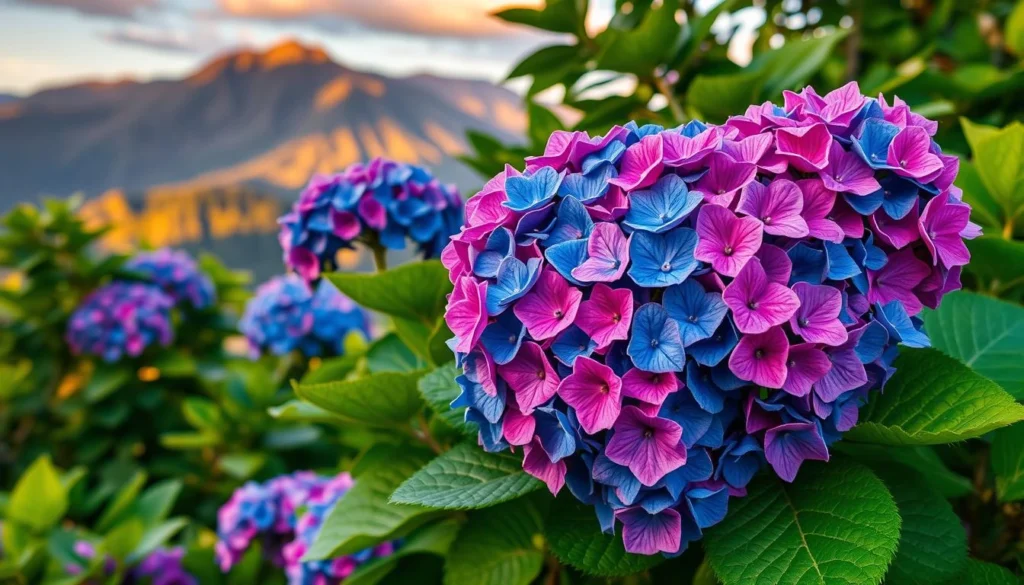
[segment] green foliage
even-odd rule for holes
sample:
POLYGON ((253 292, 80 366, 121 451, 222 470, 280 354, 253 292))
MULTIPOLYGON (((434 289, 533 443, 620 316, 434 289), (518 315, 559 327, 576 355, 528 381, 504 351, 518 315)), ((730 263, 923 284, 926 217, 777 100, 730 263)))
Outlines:
POLYGON ((449 364, 427 374, 420 379, 418 386, 420 392, 430 409, 448 425, 468 436, 477 437, 477 424, 465 421, 465 407, 453 409, 449 406, 459 395, 460 389, 455 381, 456 377, 461 374, 461 370, 453 364, 449 364))
POLYGON ((331 273, 326 276, 340 291, 362 306, 392 316, 421 322, 433 327, 443 312, 447 294, 451 292, 452 286, 448 279, 448 273, 438 260, 404 265, 384 272, 372 274, 344 273, 331 273))
POLYGON ((957 361, 931 349, 904 349, 894 364, 898 371, 887 385, 884 392, 876 393, 861 411, 859 424, 848 434, 848 438, 857 441, 895 445, 921 445, 946 443, 980 436, 990 431, 1024 419, 1024 408, 1000 387, 957 361))
POLYGON ((491 508, 472 512, 453 543, 445 567, 445 585, 529 585, 540 573, 544 561, 543 540, 543 509, 547 506, 531 498, 523 498, 491 508))
POLYGON ((993 436, 991 455, 992 461, 992 466, 996 476, 996 490, 1000 501, 1006 502, 1020 500, 1024 500, 1024 424, 1019 423, 1009 427, 997 430, 993 436))
POLYGON ((540 481, 523 472, 521 458, 505 453, 497 454, 485 453, 475 442, 460 444, 436 458, 399 486, 392 496, 391 501, 396 503, 421 505, 433 508, 452 509, 470 509, 487 507, 519 497, 543 487, 540 481))
POLYGON ((45 456, 36 460, 19 479, 13 490, 7 503, 7 519, 23 524, 37 533, 45 532, 54 526, 64 515, 69 505, 67 492, 49 458, 45 456))
POLYGON ((594 509, 579 502, 567 494, 553 502, 545 527, 545 533, 551 550, 559 560, 587 574, 599 576, 619 576, 628 575, 649 569, 663 561, 663 557, 637 555, 626 552, 620 534, 611 535, 601 532, 594 509))
POLYGON ((1019 585, 1019 581, 1012 572, 998 565, 984 562, 969 558, 966 571, 960 577, 959 583, 966 585, 1019 585))
POLYGON ((748 487, 748 497, 735 500, 726 519, 706 533, 705 540, 708 557, 716 575, 726 585, 752 585, 805 582, 826 585, 845 583, 879 583, 896 552, 901 523, 896 504, 883 483, 864 466, 844 461, 805 466, 797 483, 786 484, 777 478, 765 476, 754 480, 748 487))
POLYGON ((930 333, 933 346, 1000 385, 1017 399, 1024 399, 1024 364, 1020 359, 1020 352, 1024 344, 1024 307, 964 291, 947 295, 937 310, 929 312, 925 317, 926 330, 930 333))
POLYGON ((405 421, 422 408, 422 402, 417 390, 417 381, 422 375, 422 371, 407 373, 383 372, 368 375, 357 379, 316 384, 295 384, 295 391, 298 396, 327 411, 345 418, 364 422, 369 424, 388 425, 405 421))

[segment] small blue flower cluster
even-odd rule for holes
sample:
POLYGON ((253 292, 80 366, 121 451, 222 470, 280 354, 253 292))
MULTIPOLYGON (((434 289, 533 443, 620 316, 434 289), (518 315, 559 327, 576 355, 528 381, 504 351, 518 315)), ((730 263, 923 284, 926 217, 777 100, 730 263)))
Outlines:
POLYGON ((148 283, 115 281, 98 289, 89 295, 75 311, 68 322, 65 337, 72 353, 76 355, 86 354, 96 356, 109 363, 116 362, 125 356, 138 357, 150 344, 157 343, 167 347, 173 340, 171 317, 174 300, 156 286, 148 283))
POLYGON ((141 276, 157 285, 174 299, 175 303, 187 303, 196 309, 204 309, 213 305, 217 299, 213 283, 207 275, 200 271, 194 259, 184 251, 165 248, 156 251, 141 253, 135 256, 125 264, 126 269, 141 276))
POLYGON ((461 198, 453 186, 441 185, 426 169, 377 157, 368 164, 354 164, 338 174, 314 176, 290 212, 279 219, 281 230, 279 238, 283 248, 285 264, 309 282, 317 280, 324 269, 332 266, 338 250, 351 247, 355 241, 378 243, 388 249, 400 250, 405 248, 407 237, 415 242, 424 258, 436 257, 462 223, 463 214, 461 198))
POLYGON ((248 339, 254 357, 265 351, 275 355, 283 355, 297 349, 306 357, 342 355, 344 349, 344 340, 349 332, 357 331, 369 338, 369 318, 366 312, 341 293, 329 282, 319 282, 313 289, 297 275, 291 274, 274 278, 259 287, 256 294, 248 303, 238 328, 248 339))

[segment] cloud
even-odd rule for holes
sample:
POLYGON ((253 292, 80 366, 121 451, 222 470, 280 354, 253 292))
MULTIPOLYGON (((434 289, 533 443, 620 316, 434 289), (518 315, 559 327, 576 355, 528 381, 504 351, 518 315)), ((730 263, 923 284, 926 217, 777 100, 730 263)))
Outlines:
MULTIPOLYGON (((505 24, 489 14, 509 4, 509 0, 272 0, 218 0, 220 12, 226 16, 274 21, 303 21, 327 28, 353 27, 377 31, 397 32, 432 37, 475 38, 522 35, 525 30, 505 24)), ((543 4, 538 0, 520 1, 518 5, 526 6, 543 4)))
POLYGON ((83 14, 128 19, 135 17, 140 11, 159 9, 161 4, 161 0, 14 0, 15 3, 32 6, 40 6, 70 9, 83 14))
POLYGON ((110 42, 127 45, 137 46, 174 53, 205 54, 223 49, 227 45, 213 27, 206 27, 190 30, 134 25, 128 25, 101 33, 101 37, 110 42))

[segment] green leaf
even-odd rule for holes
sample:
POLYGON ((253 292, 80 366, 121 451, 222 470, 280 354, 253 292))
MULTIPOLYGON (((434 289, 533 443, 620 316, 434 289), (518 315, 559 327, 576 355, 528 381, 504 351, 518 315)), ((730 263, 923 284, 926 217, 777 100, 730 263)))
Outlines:
POLYGON ((979 174, 972 162, 961 160, 955 184, 963 190, 963 200, 971 206, 971 219, 986 228, 1001 231, 1004 224, 1003 211, 998 202, 993 199, 982 182, 979 174))
POLYGON ((529 134, 531 142, 539 148, 543 148, 551 134, 557 131, 566 129, 561 122, 549 109, 536 103, 532 100, 528 100, 526 104, 529 122, 529 134))
POLYGON ((918 446, 896 447, 888 445, 876 445, 842 441, 837 443, 831 448, 839 452, 852 457, 862 464, 871 465, 881 463, 897 464, 908 467, 925 477, 928 484, 947 498, 957 498, 973 493, 974 489, 969 479, 948 469, 933 447, 927 446, 918 446))
MULTIPOLYGON (((408 373, 423 369, 426 365, 396 333, 389 333, 372 344, 365 354, 368 369, 371 373, 388 372, 408 373)), ((425 345, 427 338, 425 334, 421 341, 425 345)), ((407 322, 418 325, 416 322, 407 322)))
POLYGON ((342 380, 352 373, 359 364, 362 357, 361 353, 357 354, 348 354, 338 357, 324 360, 317 368, 306 373, 300 381, 304 384, 311 384, 342 380))
POLYGON ((429 509, 419 506, 399 505, 388 501, 390 494, 427 460, 418 450, 392 451, 392 456, 386 461, 376 465, 360 474, 357 482, 338 502, 325 520, 315 541, 305 555, 304 560, 319 560, 353 553, 400 535, 429 520, 432 516, 429 509))
POLYGON ((647 570, 664 561, 663 557, 657 555, 649 556, 632 554, 625 551, 621 533, 611 535, 601 532, 594 508, 583 504, 570 495, 564 495, 555 501, 545 524, 545 532, 551 550, 560 561, 588 574, 607 577, 629 575, 647 570))
POLYGON ((528 75, 533 75, 564 66, 568 62, 574 61, 580 48, 575 45, 551 45, 542 48, 531 54, 518 63, 507 76, 507 80, 528 75))
POLYGON ((85 398, 88 403, 95 403, 102 400, 130 381, 132 377, 132 372, 126 368, 115 365, 102 364, 97 366, 83 392, 85 398))
POLYGON ((865 467, 848 461, 835 460, 826 464, 805 465, 796 482, 788 484, 770 474, 762 474, 749 485, 747 497, 730 500, 730 512, 723 521, 705 533, 705 549, 715 573, 725 585, 773 585, 779 583, 830 585, 879 583, 896 551, 900 529, 900 519, 895 502, 883 483, 865 467))
POLYGON ((453 363, 434 370, 425 375, 419 380, 418 389, 432 411, 450 426, 470 437, 477 437, 478 429, 477 424, 465 421, 465 406, 453 410, 449 405, 460 395, 460 389, 454 379, 461 374, 461 370, 453 363))
POLYGON ((422 408, 423 404, 417 390, 417 382, 424 372, 400 373, 383 372, 356 379, 316 384, 294 384, 295 391, 298 396, 323 409, 347 419, 373 425, 390 425, 406 421, 422 408))
POLYGON ((1007 569, 1001 566, 972 559, 968 559, 967 563, 967 567, 965 571, 956 582, 959 585, 1020 585, 1020 582, 1014 574, 1007 569))
POLYGON ((967 242, 967 245, 972 257, 972 262, 965 267, 968 272, 977 276, 988 279, 997 280, 1003 284, 1024 279, 1024 242, 1012 240, 1007 240, 997 236, 983 236, 967 242))
POLYGON ((686 96, 686 103, 697 109, 704 119, 724 121, 727 117, 746 110, 746 106, 755 101, 760 90, 762 75, 758 72, 741 72, 727 75, 697 75, 690 84, 686 96))
POLYGON ((434 459, 402 484, 390 498, 393 503, 416 504, 433 508, 452 509, 470 509, 487 507, 516 498, 536 490, 542 486, 541 482, 523 471, 520 457, 510 454, 487 453, 474 443, 462 443, 434 459))
POLYGON ((220 457, 218 461, 219 468, 224 471, 227 475, 239 480, 246 480, 250 478, 263 467, 268 457, 262 453, 255 453, 243 452, 241 453, 229 453, 220 457))
POLYGON ((930 487, 923 476, 893 467, 879 470, 880 475, 896 502, 902 522, 898 549, 885 578, 886 585, 934 585, 938 583, 948 583, 965 569, 967 558, 967 538, 963 525, 951 506, 940 493, 930 487))
POLYGON ((156 368, 160 371, 161 377, 187 377, 195 374, 197 370, 197 365, 195 359, 191 356, 180 351, 164 351, 153 361, 152 366, 156 368))
POLYGON ((120 524, 108 533, 105 537, 102 544, 102 551, 112 556, 117 560, 122 561, 127 559, 132 552, 142 540, 145 533, 145 529, 141 521, 137 519, 132 519, 120 524))
POLYGON ((1024 350, 1024 308, 993 298, 966 291, 959 291, 945 297, 938 309, 929 312, 924 316, 926 331, 930 334, 933 347, 958 360, 1001 386, 1017 399, 1024 399, 1024 361, 1020 358, 1024 350))
POLYGON ((220 436, 209 431, 204 431, 200 432, 183 432, 165 433, 160 435, 160 444, 170 449, 185 450, 201 449, 219 444, 221 440, 220 436))
POLYGON ((269 408, 268 411, 271 417, 282 421, 305 422, 322 422, 335 423, 340 420, 337 416, 323 409, 308 402, 300 400, 291 400, 279 406, 269 408))
POLYGON ((1024 57, 1024 3, 1016 2, 1013 10, 1007 19, 1005 29, 1005 44, 1007 49, 1020 57, 1024 57))
POLYGON ((540 573, 544 563, 543 538, 543 514, 531 499, 524 498, 487 509, 472 512, 452 546, 445 567, 445 585, 529 585, 540 573))
POLYGON ((528 8, 512 8, 501 10, 493 14, 496 17, 511 23, 521 24, 554 32, 575 34, 582 29, 583 18, 586 14, 586 3, 579 0, 548 0, 542 10, 536 10, 528 8))
POLYGON ((182 405, 182 411, 185 418, 192 426, 199 430, 214 433, 219 433, 224 426, 224 419, 216 403, 208 399, 195 397, 190 397, 185 399, 182 405))
POLYGON ((438 366, 451 362, 455 360, 454 352, 448 347, 446 342, 455 336, 451 331, 442 317, 438 319, 438 323, 428 339, 428 354, 429 360, 433 365, 438 366))
POLYGON ((48 455, 43 455, 35 460, 16 483, 10 495, 5 512, 6 518, 17 523, 23 524, 38 533, 42 533, 56 525, 63 517, 69 506, 68 495, 61 481, 60 475, 53 465, 48 455))
POLYGON ((125 483, 107 506, 95 525, 96 532, 105 533, 124 517, 125 513, 131 508, 145 483, 147 479, 147 474, 139 469, 130 480, 125 483))
POLYGON ((991 450, 992 466, 996 476, 996 489, 999 500, 1004 502, 1024 500, 1024 423, 1020 423, 994 432, 991 450))
POLYGON ((432 326, 443 313, 447 295, 452 290, 447 271, 438 260, 406 264, 383 272, 370 274, 334 272, 325 275, 339 290, 363 307, 396 317, 419 321, 432 326))
POLYGON ((597 37, 596 42, 603 48, 597 58, 596 68, 635 74, 642 76, 650 76, 656 67, 667 62, 681 46, 683 30, 675 20, 679 5, 678 0, 665 0, 660 7, 649 9, 638 26, 628 31, 610 27, 597 37))
POLYGON ((933 349, 903 349, 894 364, 897 371, 883 392, 875 393, 861 411, 859 424, 846 435, 850 439, 862 442, 896 445, 942 444, 976 437, 1024 419, 1024 408, 996 384, 974 372, 959 362, 933 349))
POLYGON ((451 519, 421 527, 410 534, 403 542, 400 548, 389 556, 375 558, 360 566, 344 580, 345 585, 374 585, 379 582, 393 570, 401 559, 416 554, 429 554, 441 556, 446 555, 459 530, 459 522, 451 519))
POLYGON ((1024 207, 1024 124, 1016 122, 1000 129, 975 124, 965 118, 961 118, 961 124, 972 151, 972 159, 982 182, 993 199, 1001 205, 1007 218, 1014 218, 1024 207))
POLYGON ((824 64, 833 53, 837 44, 849 34, 849 29, 836 29, 822 36, 802 40, 790 41, 778 49, 758 55, 750 64, 749 69, 758 71, 762 74, 763 84, 760 95, 765 99, 773 99, 781 95, 782 91, 788 89, 796 89, 805 84, 824 64))
POLYGON ((137 499, 132 510, 132 515, 141 519, 146 526, 151 526, 167 518, 182 488, 182 482, 178 480, 165 480, 150 487, 137 499))
POLYGON ((394 328, 394 333, 389 335, 396 335, 406 347, 410 351, 420 358, 429 362, 431 360, 429 342, 432 329, 426 323, 396 317, 392 317, 391 321, 394 328))
POLYGON ((711 31, 712 26, 722 12, 733 10, 739 0, 724 0, 692 21, 688 27, 684 27, 684 44, 671 65, 682 64, 684 68, 691 64, 692 60, 699 56, 701 51, 701 46, 711 31))
POLYGON ((174 518, 150 528, 144 532, 132 551, 128 556, 129 563, 141 561, 145 557, 158 548, 166 544, 170 539, 187 525, 189 521, 187 518, 174 518))

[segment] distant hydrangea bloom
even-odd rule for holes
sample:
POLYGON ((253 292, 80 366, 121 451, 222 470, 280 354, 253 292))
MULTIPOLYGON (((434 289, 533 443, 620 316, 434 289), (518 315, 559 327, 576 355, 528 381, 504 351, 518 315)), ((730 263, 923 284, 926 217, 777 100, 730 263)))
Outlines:
POLYGON ((262 542, 264 553, 273 564, 283 569, 290 585, 335 585, 340 583, 360 565, 374 558, 392 554, 395 543, 387 542, 354 554, 327 560, 302 562, 302 557, 306 554, 323 522, 341 496, 353 486, 353 479, 346 471, 334 477, 323 477, 311 472, 298 472, 290 475, 278 477, 263 483, 250 482, 235 492, 218 513, 218 541, 216 545, 216 554, 221 570, 226 572, 240 560, 252 542, 258 539, 262 542))
POLYGON ((355 241, 378 243, 388 249, 405 249, 407 238, 416 243, 421 254, 427 258, 436 257, 453 233, 457 232, 463 218, 461 198, 454 187, 440 184, 426 169, 377 157, 367 164, 357 163, 336 174, 314 176, 304 190, 290 212, 279 219, 281 230, 279 238, 283 248, 285 264, 308 281, 317 280, 324 269, 332 265, 338 250, 352 247, 355 241))
POLYGON ((116 362, 125 356, 136 357, 152 344, 169 345, 173 339, 171 316, 174 300, 155 285, 146 283, 115 281, 98 289, 85 298, 69 319, 65 338, 74 355, 93 355, 107 362, 116 362))
POLYGON ((203 309, 214 305, 216 297, 213 283, 207 275, 202 272, 189 254, 183 251, 165 248, 156 251, 140 253, 129 260, 124 267, 128 270, 141 275, 158 286, 174 299, 175 303, 187 303, 196 309, 203 309))
POLYGON ((248 482, 234 492, 228 502, 218 510, 218 541, 215 548, 217 561, 222 571, 227 572, 240 560, 254 540, 259 540, 263 547, 264 555, 277 566, 284 567, 283 547, 295 538, 296 512, 313 494, 321 491, 326 480, 315 473, 305 471, 277 477, 262 483, 248 482))
MULTIPOLYGON (((173 548, 160 548, 150 553, 136 566, 129 571, 124 583, 132 585, 199 585, 198 580, 184 569, 182 562, 185 551, 180 547, 173 548)), ((90 541, 80 540, 73 545, 72 552, 76 560, 64 566, 65 573, 72 576, 81 575, 97 556, 97 550, 90 541)), ((113 576, 117 569, 117 563, 114 558, 108 555, 104 560, 102 571, 104 576, 113 576)), ((86 584, 93 583, 87 580, 86 584)))
POLYGON ((937 124, 912 112, 903 101, 864 98, 854 82, 823 97, 810 88, 785 94, 784 108, 767 102, 714 127, 695 121, 674 129, 630 123, 593 138, 582 132, 553 132, 542 155, 527 158, 523 172, 508 166, 466 203, 466 223, 441 254, 454 286, 445 315, 462 373, 457 380, 463 392, 452 406, 467 406, 466 418, 480 426, 479 442, 486 451, 521 450, 524 470, 545 482, 553 494, 566 486, 577 499, 595 507, 602 530, 612 533, 619 522, 626 550, 640 554, 677 554, 725 516, 729 497, 745 495, 747 483, 765 462, 785 481, 792 481, 805 460, 829 460, 828 446, 858 422, 858 408, 891 377, 897 345, 928 346, 919 313, 959 286, 960 270, 970 259, 964 240, 980 233, 953 182, 960 162, 932 141, 937 124))
POLYGON ((342 355, 345 336, 352 331, 358 331, 369 337, 369 317, 364 311, 329 282, 319 282, 312 287, 295 274, 273 278, 259 287, 255 295, 248 303, 239 325, 240 331, 248 338, 253 354, 258 355, 264 351, 276 355, 286 354, 296 349, 308 357, 342 355))

